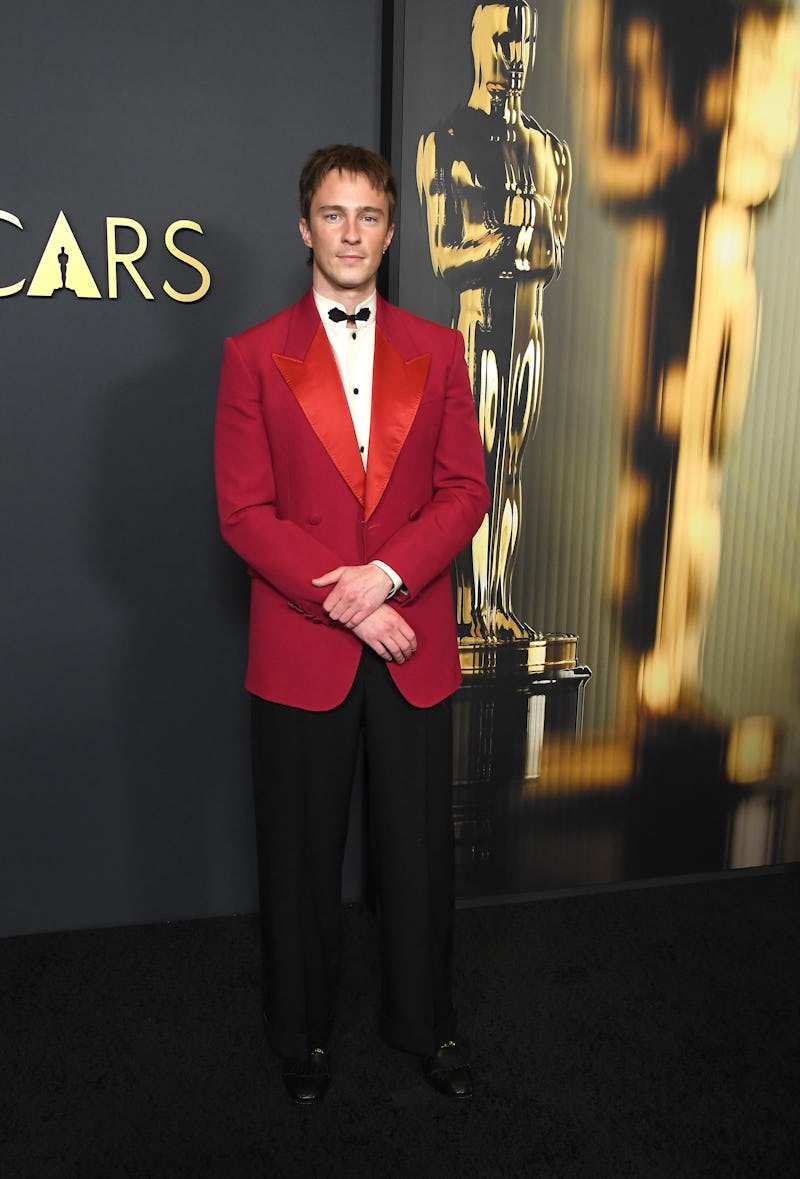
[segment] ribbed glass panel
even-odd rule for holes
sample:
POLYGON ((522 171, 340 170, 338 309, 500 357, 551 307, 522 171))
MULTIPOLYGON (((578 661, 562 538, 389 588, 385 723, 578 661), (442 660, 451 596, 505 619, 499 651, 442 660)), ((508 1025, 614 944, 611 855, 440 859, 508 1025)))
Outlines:
MULTIPOLYGON (((578 635, 578 663, 592 669, 584 694, 582 743, 543 740, 536 748, 537 773, 527 775, 513 823, 520 834, 506 849, 508 881, 544 886, 774 861, 800 854, 800 808, 782 788, 800 783, 800 152, 790 140, 800 74, 800 44, 789 26, 775 36, 775 4, 718 0, 539 0, 536 61, 523 92, 522 109, 571 146, 573 173, 562 273, 543 291, 544 373, 540 420, 524 452, 522 528, 511 590, 515 611, 542 632, 578 635), (624 495, 635 505, 637 487, 653 511, 631 530, 630 565, 620 563, 624 495), (736 401, 736 379, 747 385, 741 416, 719 458, 713 442, 736 401), (776 195, 749 199, 769 150, 778 161, 776 195), (707 810, 687 815, 692 838, 680 813, 699 798, 707 810), (750 376, 744 353, 753 334, 758 342, 750 376), (759 755, 778 733, 778 756, 759 755), (712 572, 715 534, 719 534, 719 573, 712 572)), ((416 200, 414 162, 419 136, 466 102, 471 82, 468 24, 473 4, 406 0, 408 47, 418 78, 403 89, 400 303, 450 323, 453 293, 432 272, 425 219, 416 200)))

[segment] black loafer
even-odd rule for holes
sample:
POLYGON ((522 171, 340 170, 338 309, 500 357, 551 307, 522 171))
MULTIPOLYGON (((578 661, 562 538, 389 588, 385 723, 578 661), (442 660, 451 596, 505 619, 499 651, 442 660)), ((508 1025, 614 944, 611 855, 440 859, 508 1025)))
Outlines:
POLYGON ((298 1104, 309 1105, 321 1101, 327 1091, 331 1078, 329 1055, 327 1050, 315 1049, 304 1059, 288 1059, 283 1062, 282 1073, 284 1084, 291 1098, 298 1104))
POLYGON ((454 1041, 449 1041, 439 1047, 434 1055, 423 1059, 423 1073, 426 1080, 435 1088, 446 1096, 462 1100, 471 1098, 473 1094, 471 1071, 463 1050, 454 1041))

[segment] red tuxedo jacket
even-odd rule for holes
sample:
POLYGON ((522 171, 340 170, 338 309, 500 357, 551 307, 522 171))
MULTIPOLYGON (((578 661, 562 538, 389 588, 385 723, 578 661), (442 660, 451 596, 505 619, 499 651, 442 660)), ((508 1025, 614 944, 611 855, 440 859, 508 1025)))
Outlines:
POLYGON ((330 710, 342 701, 351 687, 362 650, 360 639, 328 618, 321 606, 330 589, 313 587, 311 579, 342 565, 358 565, 381 558, 399 574, 407 591, 390 600, 417 634, 417 652, 407 663, 388 665, 399 690, 414 706, 433 706, 457 688, 460 676, 449 569, 452 559, 474 535, 488 507, 483 456, 460 333, 409 314, 377 298, 369 463, 364 471, 338 369, 310 290, 298 303, 225 342, 216 423, 215 460, 219 511, 223 536, 248 565, 252 581, 247 689, 262 698, 311 710, 330 710))

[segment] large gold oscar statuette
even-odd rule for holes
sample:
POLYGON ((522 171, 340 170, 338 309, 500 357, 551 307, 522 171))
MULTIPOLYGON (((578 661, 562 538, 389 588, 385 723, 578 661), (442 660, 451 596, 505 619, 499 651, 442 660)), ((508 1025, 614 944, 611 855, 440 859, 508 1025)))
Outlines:
POLYGON ((477 4, 472 23, 473 86, 466 103, 418 141, 417 186, 426 213, 431 264, 436 275, 447 283, 454 295, 453 325, 462 331, 484 450, 492 504, 470 547, 456 561, 457 610, 462 668, 467 676, 514 668, 532 675, 575 658, 575 636, 546 637, 516 614, 511 603, 511 582, 522 526, 521 458, 538 424, 544 371, 543 290, 562 270, 572 160, 567 146, 521 109, 522 95, 535 52, 537 13, 525 2, 477 4))
MULTIPOLYGON (((518 616, 511 604, 511 581, 522 528, 521 458, 538 425, 544 373, 543 292, 562 267, 571 179, 569 147, 522 109, 522 95, 535 55, 537 20, 536 12, 525 1, 476 4, 470 34, 475 81, 466 101, 418 140, 417 187, 426 218, 430 259, 434 273, 450 287, 453 297, 452 325, 463 334, 492 502, 471 546, 457 558, 455 567, 459 645, 464 684, 455 701, 456 828, 459 832, 459 785, 471 793, 473 813, 483 784, 491 807, 491 792, 536 775, 546 719, 575 733, 582 687, 590 672, 577 666, 577 638, 573 635, 544 635, 518 616)), ((491 817, 472 814, 474 823, 490 838, 491 817)))

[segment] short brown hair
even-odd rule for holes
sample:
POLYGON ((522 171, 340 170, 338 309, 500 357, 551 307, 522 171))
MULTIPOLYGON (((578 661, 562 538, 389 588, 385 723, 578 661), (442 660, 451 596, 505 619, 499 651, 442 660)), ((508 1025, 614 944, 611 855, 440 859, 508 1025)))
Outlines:
POLYGON ((382 157, 367 149, 349 144, 343 145, 335 144, 317 150, 308 158, 300 174, 299 191, 301 217, 308 221, 313 197, 327 175, 336 170, 349 174, 366 176, 374 188, 387 196, 389 223, 393 223, 397 197, 397 185, 390 166, 382 157))

